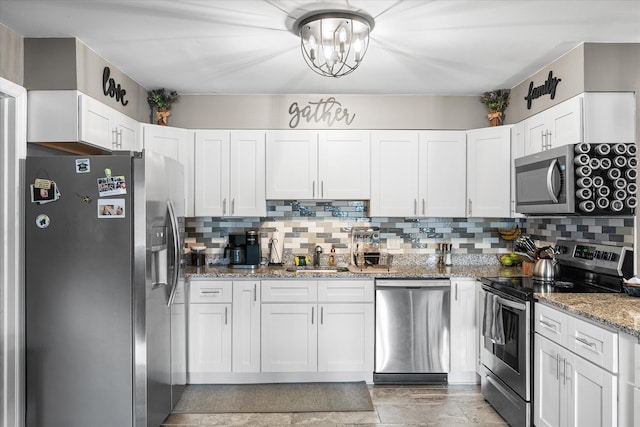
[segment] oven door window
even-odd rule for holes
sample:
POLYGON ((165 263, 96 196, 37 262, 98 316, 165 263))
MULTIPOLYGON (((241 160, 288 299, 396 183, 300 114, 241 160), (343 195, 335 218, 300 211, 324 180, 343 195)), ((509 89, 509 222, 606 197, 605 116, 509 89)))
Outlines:
POLYGON ((523 367, 521 363, 521 353, 523 350, 520 345, 524 342, 519 335, 525 331, 524 323, 521 330, 521 323, 525 321, 523 312, 506 306, 502 306, 502 317, 504 332, 504 344, 496 344, 490 338, 485 338, 485 347, 486 349, 516 372, 519 373, 523 367))

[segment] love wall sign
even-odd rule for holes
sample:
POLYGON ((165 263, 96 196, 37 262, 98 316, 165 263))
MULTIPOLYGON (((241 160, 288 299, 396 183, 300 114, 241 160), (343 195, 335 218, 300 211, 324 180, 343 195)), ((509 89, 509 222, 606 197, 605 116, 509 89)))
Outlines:
POLYGON ((126 90, 122 88, 120 84, 115 82, 115 81, 110 75, 111 72, 109 67, 104 67, 102 79, 103 91, 104 95, 113 98, 124 106, 125 106, 130 102, 127 100, 125 100, 126 90))

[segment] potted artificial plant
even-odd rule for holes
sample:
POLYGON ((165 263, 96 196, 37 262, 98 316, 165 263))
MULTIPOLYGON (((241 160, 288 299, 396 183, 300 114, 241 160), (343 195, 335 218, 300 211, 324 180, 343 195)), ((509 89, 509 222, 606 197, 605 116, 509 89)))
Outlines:
POLYGON ((178 92, 174 91, 168 92, 163 88, 148 91, 148 102, 152 110, 156 108, 156 121, 158 125, 167 125, 167 119, 170 114, 171 105, 179 98, 178 92))
POLYGON ((490 121, 491 126, 498 126, 502 124, 504 120, 504 112, 509 104, 510 96, 510 89, 498 89, 490 92, 486 92, 480 97, 480 101, 486 105, 489 111, 488 118, 490 121))

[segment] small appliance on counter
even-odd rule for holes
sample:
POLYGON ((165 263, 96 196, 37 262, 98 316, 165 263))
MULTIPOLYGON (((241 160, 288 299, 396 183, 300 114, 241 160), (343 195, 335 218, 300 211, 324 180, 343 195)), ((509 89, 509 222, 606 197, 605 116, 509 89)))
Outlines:
POLYGON ((257 230, 250 230, 242 234, 229 234, 229 242, 224 252, 225 258, 229 258, 229 268, 254 268, 260 265, 261 259, 261 251, 259 241, 259 235, 257 230))

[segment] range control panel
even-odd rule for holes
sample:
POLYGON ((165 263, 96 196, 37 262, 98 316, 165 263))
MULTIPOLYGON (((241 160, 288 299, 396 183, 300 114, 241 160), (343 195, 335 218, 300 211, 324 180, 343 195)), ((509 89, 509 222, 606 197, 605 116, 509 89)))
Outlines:
POLYGON ((588 243, 569 240, 563 240, 559 239, 556 244, 557 258, 561 265, 568 265, 587 270, 597 271, 606 274, 622 276, 631 264, 631 270, 633 263, 633 251, 631 247, 625 246, 618 246, 595 243, 588 243))

